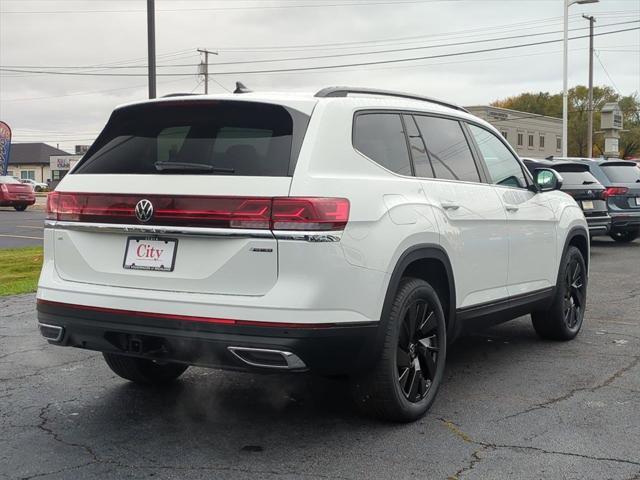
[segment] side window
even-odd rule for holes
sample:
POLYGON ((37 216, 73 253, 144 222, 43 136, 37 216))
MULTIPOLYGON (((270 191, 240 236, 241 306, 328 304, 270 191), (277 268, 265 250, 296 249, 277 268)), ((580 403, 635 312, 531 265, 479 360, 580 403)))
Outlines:
POLYGON ((391 171, 402 175, 411 176, 412 172, 404 129, 399 114, 375 113, 356 115, 354 130, 354 147, 369 158, 391 171))
POLYGON ((415 176, 425 178, 433 178, 434 174, 428 157, 424 141, 421 136, 414 119, 411 115, 403 115, 403 119, 409 140, 411 155, 413 159, 415 174, 415 176))
POLYGON ((522 188, 526 188, 527 185, 523 171, 520 164, 506 146, 492 133, 487 130, 473 125, 469 125, 470 130, 480 150, 488 169, 490 177, 493 183, 499 185, 522 188))
POLYGON ((480 177, 469 146, 459 121, 435 117, 423 116, 415 116, 418 127, 426 144, 427 150, 434 172, 435 178, 476 182, 480 182, 480 177))

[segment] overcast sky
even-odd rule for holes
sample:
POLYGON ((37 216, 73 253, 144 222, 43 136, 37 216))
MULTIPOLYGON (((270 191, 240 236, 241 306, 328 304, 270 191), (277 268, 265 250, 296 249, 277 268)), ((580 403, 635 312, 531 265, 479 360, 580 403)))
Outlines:
MULTIPOLYGON (((158 61, 158 95, 204 90, 196 71, 200 58, 196 48, 216 50, 220 55, 211 57, 210 93, 231 89, 238 79, 254 90, 316 90, 329 85, 363 86, 402 90, 443 98, 465 105, 477 105, 526 91, 560 91, 562 87, 562 43, 554 43, 488 52, 402 62, 294 72, 240 73, 251 71, 353 64, 442 55, 560 39, 564 0, 156 0, 156 34, 158 61), (326 57, 292 60, 297 57, 326 57)), ((0 68, 35 71, 90 73, 101 75, 69 75, 0 71, 0 119, 12 125, 15 141, 43 141, 71 151, 75 144, 91 143, 116 105, 147 97, 146 60, 146 0, 0 0, 0 68)), ((622 95, 640 91, 640 29, 596 38, 595 84, 614 86, 622 95)), ((602 0, 597 4, 571 6, 571 36, 586 36, 588 23, 581 14, 593 14, 597 19, 596 33, 640 27, 640 0, 602 0)), ((588 39, 577 39, 570 43, 570 84, 588 83, 588 39)))

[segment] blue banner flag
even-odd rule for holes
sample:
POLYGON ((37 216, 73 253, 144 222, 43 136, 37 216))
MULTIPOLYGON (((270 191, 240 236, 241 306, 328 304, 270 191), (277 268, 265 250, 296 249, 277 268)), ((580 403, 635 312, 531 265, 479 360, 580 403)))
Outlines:
POLYGON ((5 175, 7 174, 10 151, 11 143, 11 130, 9 126, 4 122, 0 121, 0 174, 5 175))

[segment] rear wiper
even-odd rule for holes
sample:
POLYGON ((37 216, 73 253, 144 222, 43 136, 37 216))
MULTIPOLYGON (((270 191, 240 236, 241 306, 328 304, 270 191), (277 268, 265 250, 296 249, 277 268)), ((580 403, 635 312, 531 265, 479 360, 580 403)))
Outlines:
POLYGON ((183 162, 161 161, 157 161, 154 165, 159 172, 170 171, 200 171, 220 173, 227 173, 231 174, 235 172, 235 169, 231 168, 217 167, 207 164, 183 162))
POLYGON ((589 185, 597 183, 594 181, 583 181, 583 185, 589 185))

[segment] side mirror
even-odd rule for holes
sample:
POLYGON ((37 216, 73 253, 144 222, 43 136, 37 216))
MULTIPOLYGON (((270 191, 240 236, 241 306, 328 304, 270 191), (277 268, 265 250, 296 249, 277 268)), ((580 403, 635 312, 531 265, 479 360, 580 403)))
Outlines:
POLYGON ((563 182, 563 178, 556 171, 552 169, 543 168, 539 168, 534 170, 534 181, 539 190, 543 192, 547 191, 551 191, 561 189, 563 182))

